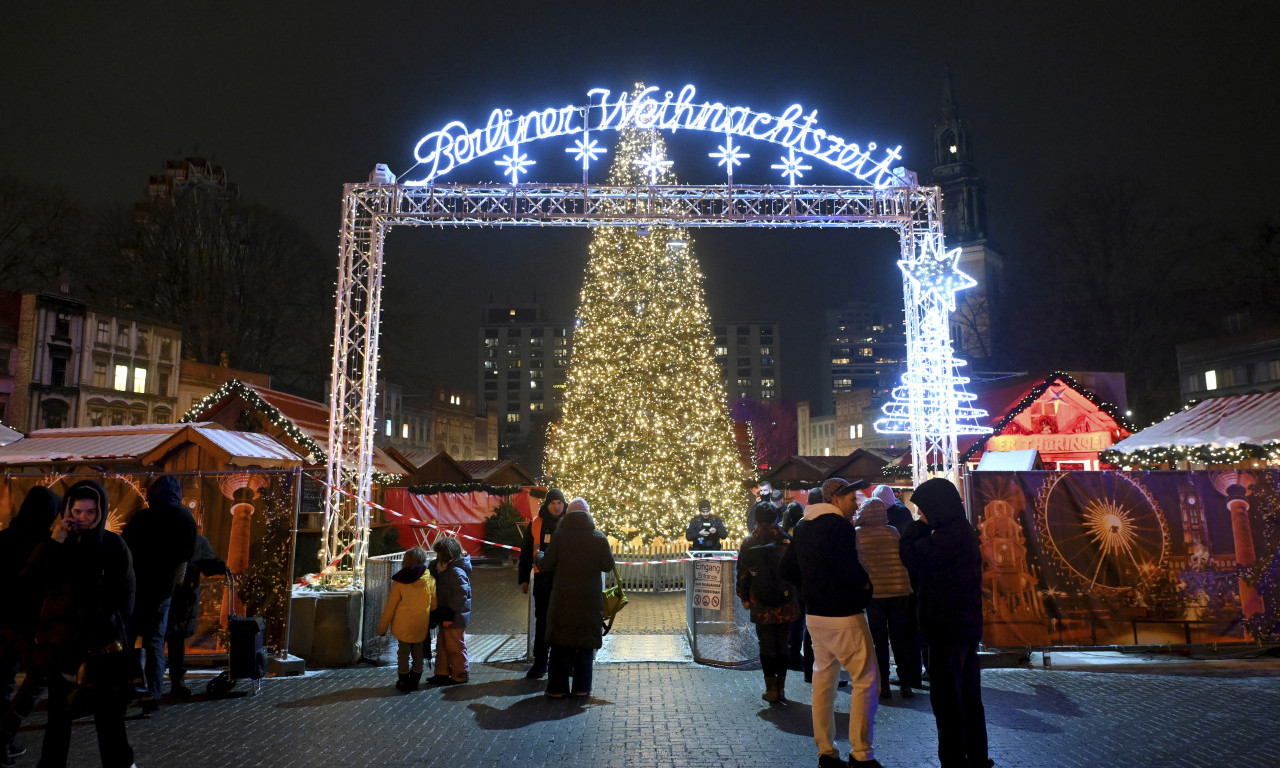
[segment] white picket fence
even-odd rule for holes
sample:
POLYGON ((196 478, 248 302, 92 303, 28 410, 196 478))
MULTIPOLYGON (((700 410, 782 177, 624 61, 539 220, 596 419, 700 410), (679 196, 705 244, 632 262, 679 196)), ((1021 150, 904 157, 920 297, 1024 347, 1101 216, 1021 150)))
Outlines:
POLYGON ((688 542, 680 541, 659 544, 631 545, 620 543, 613 544, 612 551, 624 590, 640 590, 658 592, 685 590, 685 567, 683 562, 688 556, 688 542), (678 562, 655 562, 653 561, 675 560, 678 562), (643 563, 639 564, 626 564, 622 563, 643 563))

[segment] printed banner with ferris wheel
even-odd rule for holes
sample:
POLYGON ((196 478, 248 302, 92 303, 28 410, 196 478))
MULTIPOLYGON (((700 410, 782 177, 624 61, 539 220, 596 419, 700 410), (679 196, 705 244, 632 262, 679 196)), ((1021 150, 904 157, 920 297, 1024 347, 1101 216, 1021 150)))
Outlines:
POLYGON ((980 535, 984 565, 984 643, 989 646, 1015 648, 1065 646, 1170 645, 1280 640, 1280 469, 1138 472, 975 472, 970 475, 970 514, 980 535))

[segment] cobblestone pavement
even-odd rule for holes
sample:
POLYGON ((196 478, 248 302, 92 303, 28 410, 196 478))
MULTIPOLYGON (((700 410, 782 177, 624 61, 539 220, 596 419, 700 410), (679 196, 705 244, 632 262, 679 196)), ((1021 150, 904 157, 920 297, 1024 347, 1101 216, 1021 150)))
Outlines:
MULTIPOLYGON (((763 687, 760 671, 710 668, 687 662, 598 663, 591 699, 549 700, 542 695, 544 682, 523 679, 524 664, 505 660, 500 641, 524 629, 490 616, 491 624, 475 640, 497 645, 473 662, 470 684, 404 693, 394 691, 395 668, 362 666, 266 680, 258 695, 170 702, 151 718, 131 720, 128 727, 140 766, 523 766, 815 766, 808 686, 793 672, 787 682, 788 705, 769 705, 759 700, 763 687)), ((1054 654, 1053 665, 985 670, 983 680, 993 759, 1002 767, 1150 766, 1268 768, 1280 765, 1280 732, 1273 723, 1280 710, 1280 658, 1203 662, 1111 655, 1054 654)), ((905 701, 897 696, 880 707, 875 720, 877 756, 885 766, 937 766, 934 726, 926 694, 905 701)), ((92 725, 86 719, 73 728, 72 766, 98 766, 92 725)), ((646 610, 665 623, 683 597, 637 595, 632 627, 646 610)), ((650 652, 669 653, 679 636, 651 632, 611 635, 611 642, 654 645, 650 652)), ((38 747, 45 716, 38 712, 18 738, 29 746, 38 747)), ((496 613, 499 600, 482 591, 491 575, 477 570, 478 605, 496 613)), ((848 694, 838 697, 838 732, 847 733, 848 694)), ((513 572, 492 577, 515 593, 513 572)), ((33 766, 37 747, 16 764, 33 766)), ((517 600, 508 609, 524 610, 517 600)))
MULTIPOLYGON (((810 766, 816 763, 810 723, 809 688, 793 675, 786 688, 793 704, 772 707, 762 702, 759 671, 714 669, 687 664, 636 663, 599 665, 591 700, 549 700, 542 695, 542 682, 524 680, 517 664, 476 664, 467 685, 400 694, 393 689, 394 669, 369 667, 313 672, 304 677, 268 679, 257 696, 168 704, 150 719, 130 721, 129 732, 140 766, 545 766, 810 766)), ((999 766, 1230 766, 1272 768, 1280 763, 1280 736, 1273 723, 1280 706, 1280 681, 1272 664, 1270 676, 1218 676, 1204 669, 1176 675, 1070 671, 1021 668, 986 670, 983 680, 993 757, 999 766)), ((876 753, 885 766, 936 766, 934 728, 926 697, 896 698, 876 714, 876 753)), ((73 731, 72 766, 98 765, 91 724, 82 720, 73 731)), ((36 745, 44 715, 37 714, 20 739, 36 745)), ((848 713, 848 696, 841 695, 836 709, 848 713)), ((18 765, 34 765, 31 755, 19 758, 18 765)), ((845 732, 847 714, 840 715, 839 730, 845 732)))

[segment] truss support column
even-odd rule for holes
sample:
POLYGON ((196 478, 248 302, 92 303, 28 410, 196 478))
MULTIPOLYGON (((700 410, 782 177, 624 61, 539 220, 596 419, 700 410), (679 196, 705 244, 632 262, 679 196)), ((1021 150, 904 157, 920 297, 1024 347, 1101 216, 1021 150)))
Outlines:
POLYGON ((326 478, 328 483, 322 545, 322 568, 344 580, 349 577, 353 586, 361 586, 370 526, 370 500, 376 395, 383 250, 386 228, 384 215, 389 209, 391 198, 383 189, 347 185, 344 192, 343 221, 340 237, 340 262, 337 281, 326 478))
MULTIPOLYGON (((934 475, 944 477, 958 485, 958 447, 954 427, 958 403, 952 380, 954 361, 950 346, 949 311, 937 295, 921 296, 919 288, 903 275, 908 368, 904 377, 909 395, 908 412, 912 458, 913 484, 917 486, 934 475)), ((918 213, 902 233, 900 243, 903 260, 913 260, 937 247, 940 253, 942 237, 940 190, 936 187, 923 187, 911 191, 922 198, 912 208, 918 213)))

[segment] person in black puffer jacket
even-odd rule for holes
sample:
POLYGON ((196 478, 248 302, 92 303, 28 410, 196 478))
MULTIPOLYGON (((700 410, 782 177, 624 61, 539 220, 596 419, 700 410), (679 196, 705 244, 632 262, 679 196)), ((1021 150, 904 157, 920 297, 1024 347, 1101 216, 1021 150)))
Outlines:
POLYGON ((64 511, 45 540, 36 548, 21 577, 22 588, 42 590, 44 597, 36 631, 36 656, 49 687, 49 710, 39 765, 45 768, 59 768, 66 765, 72 729, 71 692, 88 694, 104 768, 124 768, 133 764, 133 752, 127 740, 124 717, 131 690, 125 665, 116 663, 124 658, 125 619, 133 609, 135 580, 130 552, 122 538, 104 527, 111 508, 104 488, 95 481, 82 481, 71 486, 64 499, 64 511), (77 689, 77 674, 90 659, 108 663, 86 664, 93 689, 77 689))
POLYGON ((590 696, 595 651, 602 647, 603 605, 601 574, 612 570, 615 564, 607 538, 596 529, 585 499, 575 498, 570 503, 546 552, 538 554, 538 569, 556 573, 547 619, 547 641, 550 647, 549 671, 546 695, 553 698, 563 698, 571 693, 581 697, 590 696))
POLYGON ((929 645, 930 700, 938 731, 941 768, 989 768, 988 745, 977 652, 982 636, 982 559, 978 534, 967 520, 966 511, 956 486, 943 478, 933 478, 917 487, 910 498, 922 515, 908 526, 899 545, 905 566, 919 574, 919 605, 921 632, 929 645))
MULTIPOLYGON (((4 765, 4 759, 24 754, 26 750, 17 743, 16 736, 23 721, 31 712, 43 686, 36 670, 30 668, 34 628, 40 611, 42 595, 41 591, 11 588, 0 591, 0 671, 4 705, 4 735, 0 742, 0 748, 7 744, 7 753, 0 753, 0 765, 4 765), (25 673, 21 688, 15 692, 14 685, 20 667, 25 673)), ((0 572, 6 585, 17 585, 22 571, 36 547, 49 537, 50 528, 61 511, 62 498, 45 486, 35 486, 26 495, 17 514, 0 534, 0 572)))

